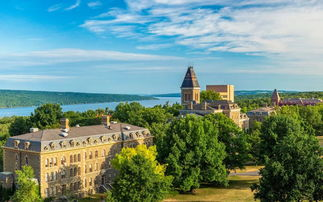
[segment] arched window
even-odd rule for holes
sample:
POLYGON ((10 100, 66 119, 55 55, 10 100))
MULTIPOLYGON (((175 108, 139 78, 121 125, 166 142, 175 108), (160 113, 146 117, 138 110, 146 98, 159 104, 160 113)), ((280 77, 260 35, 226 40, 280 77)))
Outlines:
POLYGON ((78 154, 78 161, 81 161, 81 154, 78 154))
POLYGON ((74 154, 74 162, 77 162, 77 154, 74 154))
POLYGON ((89 159, 92 159, 92 151, 90 151, 89 155, 89 159))
POLYGON ((89 172, 92 172, 92 165, 90 163, 89 168, 89 172))
POLYGON ((96 149, 95 154, 95 158, 99 157, 98 156, 98 151, 96 149))
POLYGON ((74 171, 74 176, 78 175, 77 174, 77 168, 75 166, 74 171))
POLYGON ((104 148, 102 152, 102 157, 105 157, 106 155, 106 150, 104 148))
POLYGON ((84 183, 84 187, 87 187, 87 179, 85 177, 84 183))
POLYGON ((73 155, 70 155, 70 163, 73 163, 73 155))
POLYGON ((74 176, 73 175, 73 168, 71 168, 70 171, 70 177, 74 176))
POLYGON ((54 166, 57 166, 57 157, 55 157, 54 160, 54 166))
POLYGON ((65 156, 62 156, 61 160, 61 164, 64 165, 66 163, 66 159, 65 156))

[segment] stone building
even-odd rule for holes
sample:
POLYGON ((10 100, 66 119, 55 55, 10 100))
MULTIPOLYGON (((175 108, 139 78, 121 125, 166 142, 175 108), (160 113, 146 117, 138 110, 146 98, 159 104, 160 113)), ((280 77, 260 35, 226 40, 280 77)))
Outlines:
POLYGON ((188 67, 184 80, 181 87, 181 94, 182 104, 185 108, 179 112, 181 115, 192 114, 204 115, 208 114, 217 113, 222 113, 231 119, 240 127, 244 129, 249 129, 249 119, 246 114, 241 113, 241 108, 235 103, 230 100, 215 100, 205 101, 200 104, 200 87, 195 73, 193 67, 188 67))
POLYGON ((277 90, 278 89, 275 89, 272 94, 271 101, 273 106, 277 106, 292 105, 297 105, 304 106, 311 105, 315 105, 323 102, 321 99, 313 98, 289 98, 281 99, 277 90))
POLYGON ((219 93, 220 97, 221 95, 222 100, 227 100, 233 102, 234 102, 234 85, 207 85, 206 88, 207 92, 208 90, 213 91, 219 93))
POLYGON ((112 169, 110 161, 124 147, 133 147, 139 144, 145 144, 149 146, 153 143, 153 138, 148 129, 122 123, 110 122, 109 117, 105 115, 102 120, 104 124, 100 125, 77 127, 69 127, 68 123, 68 119, 61 119, 61 129, 50 129, 38 131, 33 128, 31 133, 10 137, 3 148, 4 156, 4 171, 8 173, 13 173, 24 165, 31 165, 35 172, 35 176, 39 183, 41 196, 44 198, 49 197, 58 197, 64 195, 73 195, 82 196, 108 190, 116 174, 116 170, 112 169))
POLYGON ((248 115, 249 119, 250 128, 253 128, 256 121, 258 122, 262 122, 268 117, 272 115, 276 114, 275 108, 271 107, 264 107, 257 109, 247 112, 247 117, 248 115))

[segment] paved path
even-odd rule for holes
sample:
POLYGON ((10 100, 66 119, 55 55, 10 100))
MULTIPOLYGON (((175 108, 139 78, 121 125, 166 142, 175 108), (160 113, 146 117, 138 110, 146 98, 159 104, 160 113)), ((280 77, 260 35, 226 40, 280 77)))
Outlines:
POLYGON ((243 172, 238 173, 234 173, 234 172, 229 174, 229 176, 259 176, 259 170, 255 171, 243 172))

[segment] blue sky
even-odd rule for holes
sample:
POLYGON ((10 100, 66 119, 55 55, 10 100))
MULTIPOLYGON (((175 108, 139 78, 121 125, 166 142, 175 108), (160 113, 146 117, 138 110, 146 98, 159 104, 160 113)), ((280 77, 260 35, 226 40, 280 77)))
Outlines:
POLYGON ((178 92, 188 64, 193 65, 202 88, 207 84, 234 84, 236 88, 241 90, 256 89, 323 90, 323 1, 319 0, 172 0, 30 0, 9 0, 0 2, 0 89, 15 89, 119 93, 128 93, 137 94, 178 92))

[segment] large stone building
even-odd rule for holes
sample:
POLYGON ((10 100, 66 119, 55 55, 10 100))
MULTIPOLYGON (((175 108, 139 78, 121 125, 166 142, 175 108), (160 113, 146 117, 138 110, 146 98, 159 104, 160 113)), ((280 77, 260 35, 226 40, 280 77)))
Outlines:
POLYGON ((220 97, 221 95, 222 100, 227 100, 233 102, 234 102, 234 86, 232 85, 207 85, 206 87, 206 91, 207 90, 213 91, 219 93, 220 97))
POLYGON ((3 148, 4 156, 4 170, 8 176, 25 165, 30 165, 34 169, 36 177, 40 186, 40 192, 42 197, 55 197, 72 194, 78 196, 82 196, 99 192, 100 190, 105 191, 111 186, 112 181, 116 174, 116 170, 112 169, 110 161, 124 147, 133 147, 139 144, 152 145, 153 138, 148 129, 122 123, 110 122, 108 116, 104 116, 102 125, 87 126, 79 127, 69 127, 68 123, 68 119, 61 119, 61 129, 50 129, 38 131, 34 128, 31 133, 10 137, 3 148))
POLYGON ((292 105, 299 105, 304 106, 311 105, 315 105, 323 102, 321 99, 313 98, 289 98, 281 99, 277 90, 278 89, 275 89, 272 94, 271 101, 273 106, 277 106, 292 105))
POLYGON ((249 119, 246 114, 241 113, 241 108, 237 104, 230 100, 224 99, 226 100, 211 100, 200 103, 200 87, 198 82, 197 77, 192 67, 188 67, 188 69, 185 75, 184 80, 181 86, 181 98, 184 109, 180 111, 180 115, 193 114, 204 115, 208 114, 217 113, 222 113, 231 119, 240 127, 244 129, 249 129, 249 119))

